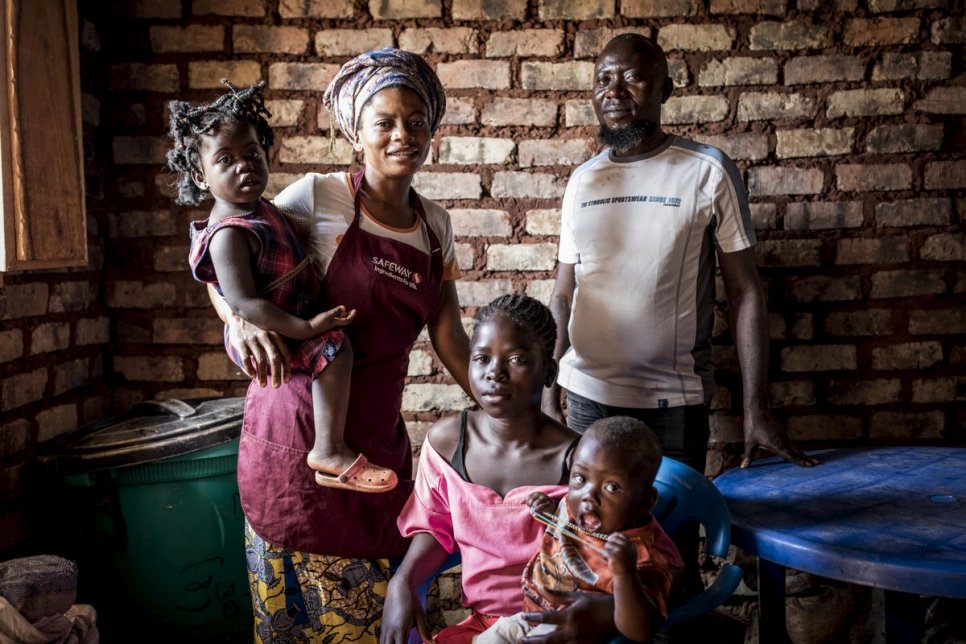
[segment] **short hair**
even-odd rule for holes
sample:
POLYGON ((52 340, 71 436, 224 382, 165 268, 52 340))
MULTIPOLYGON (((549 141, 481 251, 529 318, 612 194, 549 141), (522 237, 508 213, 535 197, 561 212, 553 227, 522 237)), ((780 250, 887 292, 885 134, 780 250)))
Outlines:
POLYGON ((200 169, 197 163, 200 152, 200 136, 212 134, 227 123, 249 123, 254 126, 258 140, 267 155, 274 141, 274 133, 266 118, 272 116, 265 106, 262 94, 266 81, 261 81, 247 88, 239 90, 226 79, 221 80, 230 90, 209 104, 193 105, 183 101, 172 101, 168 103, 170 114, 169 134, 175 145, 166 155, 168 168, 177 175, 176 185, 179 192, 175 200, 178 204, 198 205, 208 196, 208 191, 198 187, 191 178, 191 171, 200 169))
POLYGON ((553 359, 554 351, 557 335, 556 323, 549 308, 534 298, 521 294, 508 294, 496 298, 478 311, 474 319, 477 325, 498 315, 503 315, 520 328, 530 332, 540 345, 544 359, 548 361, 553 359))
POLYGON ((608 50, 612 45, 627 43, 633 46, 634 50, 642 53, 648 51, 654 56, 659 67, 658 71, 661 78, 669 77, 669 71, 667 57, 663 49, 655 40, 637 33, 632 32, 620 34, 612 38, 603 49, 608 50))
POLYGON ((599 445, 621 455, 626 460, 630 472, 641 477, 641 486, 652 485, 663 455, 659 439, 650 427, 642 421, 628 416, 614 416, 597 420, 588 427, 584 435, 593 433, 599 445))

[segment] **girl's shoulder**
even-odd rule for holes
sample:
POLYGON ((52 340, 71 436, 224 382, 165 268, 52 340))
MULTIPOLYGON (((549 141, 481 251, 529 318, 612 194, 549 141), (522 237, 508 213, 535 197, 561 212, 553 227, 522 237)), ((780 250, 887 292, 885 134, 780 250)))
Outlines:
POLYGON ((463 414, 458 414, 447 416, 442 418, 432 425, 427 434, 426 440, 434 451, 447 461, 450 461, 460 441, 463 414))

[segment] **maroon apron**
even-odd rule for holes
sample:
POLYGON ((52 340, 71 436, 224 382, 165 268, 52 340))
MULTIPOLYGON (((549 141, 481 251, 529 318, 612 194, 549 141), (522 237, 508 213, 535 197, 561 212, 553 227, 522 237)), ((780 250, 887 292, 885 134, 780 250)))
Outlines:
POLYGON ((326 302, 358 310, 356 320, 346 330, 352 342, 354 357, 345 438, 348 448, 365 454, 372 463, 393 469, 401 480, 392 492, 372 494, 318 487, 305 458, 313 443, 314 429, 310 374, 293 373, 290 382, 278 389, 262 388, 254 381, 248 390, 238 460, 238 478, 242 510, 257 534, 275 544, 310 553, 362 558, 381 558, 402 555, 409 543, 399 535, 395 520, 413 488, 411 446, 400 411, 411 347, 427 322, 436 316, 441 302, 443 265, 440 242, 427 222, 419 197, 410 190, 410 203, 429 235, 430 255, 401 242, 373 235, 360 228, 362 172, 354 176, 354 216, 331 261, 322 285, 326 302))

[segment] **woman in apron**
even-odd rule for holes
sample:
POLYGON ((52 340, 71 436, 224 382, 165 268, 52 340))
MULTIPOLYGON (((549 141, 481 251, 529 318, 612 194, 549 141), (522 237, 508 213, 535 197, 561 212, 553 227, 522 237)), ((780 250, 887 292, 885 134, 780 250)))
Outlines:
POLYGON ((425 160, 446 106, 442 87, 432 68, 419 57, 403 50, 386 49, 365 53, 345 64, 324 94, 323 103, 343 134, 364 157, 365 168, 357 173, 310 173, 281 192, 274 201, 285 214, 311 231, 311 250, 324 273, 323 288, 326 302, 357 310, 356 320, 347 330, 355 352, 345 435, 349 448, 396 472, 400 484, 390 492, 371 494, 319 487, 304 460, 314 436, 310 377, 284 370, 285 343, 242 321, 216 301, 220 315, 230 321, 233 343, 241 355, 255 357, 259 371, 248 392, 239 453, 238 476, 241 504, 246 520, 246 550, 258 642, 376 642, 388 577, 388 558, 403 555, 408 544, 399 534, 395 521, 412 488, 411 447, 400 409, 410 350, 425 326, 437 355, 456 380, 467 392, 468 340, 462 326, 454 280, 459 276, 449 215, 441 206, 419 197, 410 184, 425 160), (264 387, 266 370, 271 372, 274 387, 264 387))

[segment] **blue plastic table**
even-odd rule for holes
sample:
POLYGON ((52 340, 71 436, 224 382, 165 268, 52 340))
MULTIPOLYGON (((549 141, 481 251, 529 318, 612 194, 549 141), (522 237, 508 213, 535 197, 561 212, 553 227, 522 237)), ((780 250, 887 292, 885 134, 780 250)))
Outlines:
POLYGON ((732 542, 750 554, 759 555, 759 599, 761 642, 786 642, 784 590, 785 566, 839 580, 885 589, 886 642, 920 641, 922 625, 918 595, 966 598, 966 448, 891 447, 880 448, 827 450, 813 453, 822 463, 812 468, 803 468, 772 457, 756 462, 746 470, 730 470, 713 481, 727 500, 732 521, 732 542))

